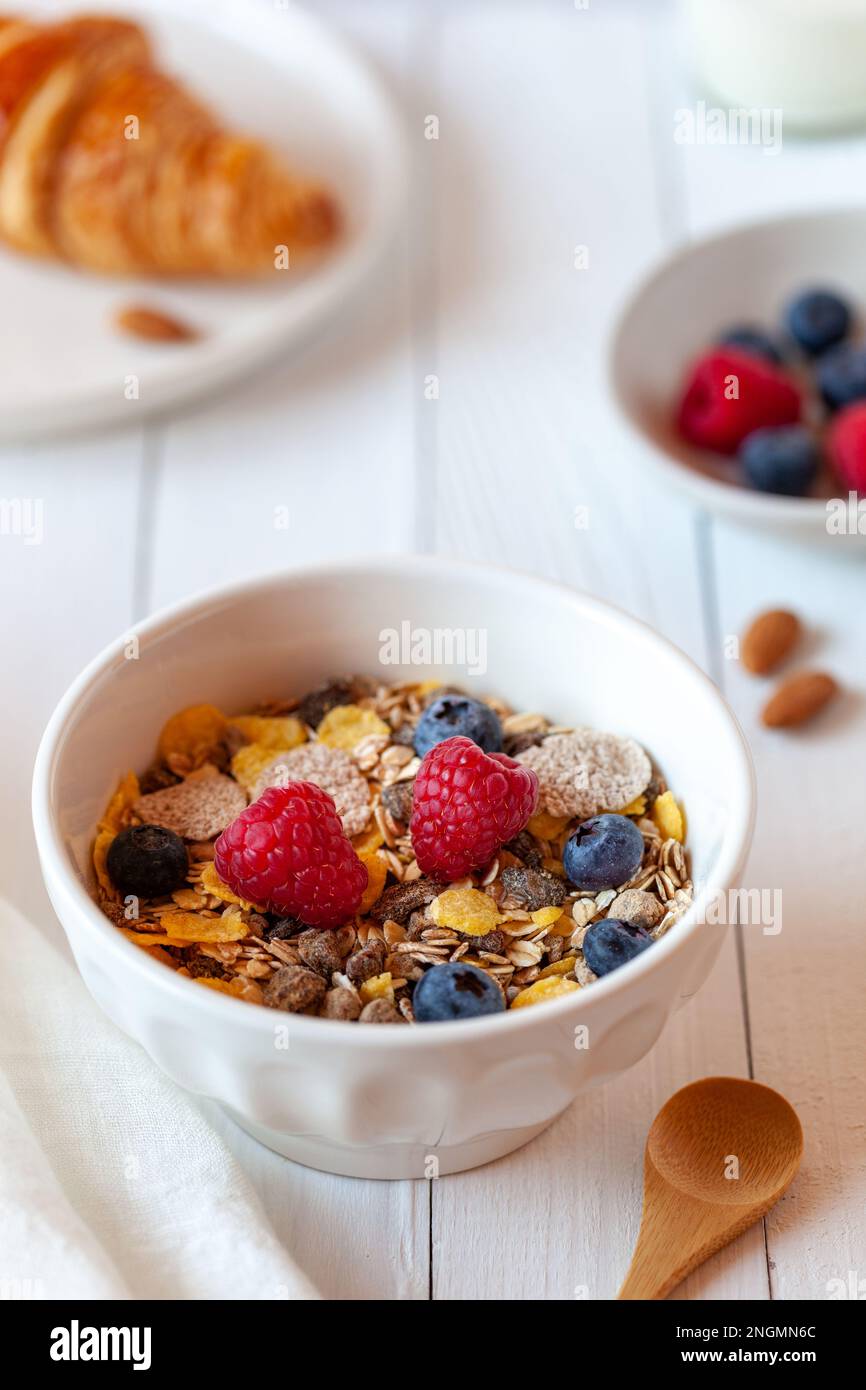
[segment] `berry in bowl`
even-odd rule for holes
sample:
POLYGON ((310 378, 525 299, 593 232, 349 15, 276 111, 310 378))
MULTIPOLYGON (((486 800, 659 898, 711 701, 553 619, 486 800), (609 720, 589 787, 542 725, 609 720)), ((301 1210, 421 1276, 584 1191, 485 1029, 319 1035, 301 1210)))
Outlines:
POLYGON ((866 228, 866 212, 851 211, 792 217, 751 225, 696 243, 673 255, 636 291, 620 317, 611 346, 611 382, 616 403, 644 446, 640 463, 687 491, 695 501, 744 522, 788 532, 799 538, 833 543, 862 554, 866 525, 866 436, 862 424, 866 385, 866 352, 861 327, 866 285, 860 249, 866 228))
POLYGON ((432 1153, 445 1173, 505 1154, 541 1131, 583 1087, 616 1074, 645 1055, 675 1008, 701 985, 721 946, 724 928, 700 924, 707 895, 733 887, 751 839, 752 773, 740 733, 716 689, 685 657, 644 626, 583 595, 521 575, 427 560, 399 559, 274 576, 185 603, 141 625, 137 660, 119 642, 95 661, 71 688, 46 730, 34 777, 34 817, 45 882, 95 1000, 180 1084, 218 1100, 250 1133, 291 1158, 335 1172, 380 1177, 419 1176, 432 1153), (487 654, 483 675, 446 663, 421 668, 383 659, 382 637, 407 621, 420 633, 484 632, 487 654), (630 675, 637 662, 644 676, 638 699, 630 675), (325 679, 340 668, 363 674, 325 679))
POLYGON ((700 356, 688 370, 677 410, 677 427, 682 438, 697 447, 721 454, 736 454, 737 466, 731 477, 764 493, 793 497, 831 495, 841 487, 866 496, 866 435, 861 424, 866 393, 866 348, 847 340, 856 321, 848 302, 832 291, 812 289, 795 295, 784 314, 790 339, 747 325, 725 330, 716 346, 700 356))

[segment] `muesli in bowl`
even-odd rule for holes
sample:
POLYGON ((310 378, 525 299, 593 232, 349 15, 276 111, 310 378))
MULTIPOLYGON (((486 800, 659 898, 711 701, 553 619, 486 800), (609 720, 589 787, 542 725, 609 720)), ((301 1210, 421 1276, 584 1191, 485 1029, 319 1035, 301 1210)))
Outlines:
POLYGON ((480 700, 434 682, 386 684, 362 676, 331 680, 301 698, 272 702, 232 717, 205 703, 172 715, 159 734, 155 760, 142 776, 126 773, 99 823, 93 847, 97 900, 103 912, 130 941, 191 983, 280 1010, 360 1023, 420 1023, 473 1018, 534 1005, 578 991, 650 947, 686 911, 692 899, 683 810, 643 747, 630 738, 592 729, 555 727, 543 714, 513 712, 497 698, 480 700))

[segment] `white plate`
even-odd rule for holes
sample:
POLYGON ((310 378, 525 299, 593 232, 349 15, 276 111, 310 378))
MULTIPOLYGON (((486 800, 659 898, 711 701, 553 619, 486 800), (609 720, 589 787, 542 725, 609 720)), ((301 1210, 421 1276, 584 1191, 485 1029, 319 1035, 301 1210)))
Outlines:
POLYGON ((639 466, 655 470, 660 488, 670 484, 686 491, 696 503, 743 523, 784 532, 796 539, 828 543, 852 553, 866 553, 866 537, 846 520, 848 532, 840 535, 828 521, 827 501, 834 495, 847 504, 849 495, 828 475, 813 497, 791 498, 754 491, 739 481, 735 462, 695 448, 680 438, 674 424, 675 405, 687 364, 713 343, 720 332, 739 322, 778 328, 782 307, 800 289, 821 285, 837 289, 853 304, 861 329, 866 319, 866 208, 811 214, 793 215, 748 225, 690 244, 664 261, 630 297, 613 331, 610 355, 610 378, 614 401, 641 444, 639 466))
POLYGON ((334 189, 348 224, 336 249, 301 277, 288 270, 284 283, 213 286, 190 282, 105 278, 17 255, 0 244, 0 438, 19 438, 120 422, 175 406, 275 358, 325 314, 339 307, 391 240, 403 197, 405 158, 402 129, 387 98, 367 68, 326 26, 298 9, 268 0, 135 0, 128 6, 121 0, 27 0, 26 13, 51 17, 85 10, 118 12, 139 20, 153 37, 161 67, 176 74, 214 107, 227 123, 257 134, 334 189), (175 346, 139 342, 118 333, 111 324, 115 310, 136 301, 162 309, 202 329, 201 341, 175 346), (127 380, 138 377, 138 399, 127 399, 127 380))

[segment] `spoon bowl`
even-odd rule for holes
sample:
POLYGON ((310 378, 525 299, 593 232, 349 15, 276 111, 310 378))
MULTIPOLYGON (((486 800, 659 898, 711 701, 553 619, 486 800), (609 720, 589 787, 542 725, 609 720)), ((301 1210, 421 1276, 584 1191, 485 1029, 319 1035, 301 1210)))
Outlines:
POLYGON ((633 1261, 619 1295, 620 1299, 663 1299, 687 1274, 765 1215, 789 1187, 799 1167, 804 1139, 797 1113, 779 1093, 754 1081, 720 1077, 701 1080, 678 1091, 659 1111, 650 1130, 645 1155, 643 1214, 633 1261))

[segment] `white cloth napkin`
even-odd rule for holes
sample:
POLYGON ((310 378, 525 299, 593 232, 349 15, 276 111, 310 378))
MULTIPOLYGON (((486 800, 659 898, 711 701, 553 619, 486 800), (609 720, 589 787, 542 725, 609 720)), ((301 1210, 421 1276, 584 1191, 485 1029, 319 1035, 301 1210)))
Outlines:
POLYGON ((5 947, 0 977, 0 1298, 153 1299, 313 1299, 319 1296, 277 1240, 243 1171, 194 1101, 157 1070, 143 1051, 114 1027, 91 1000, 73 965, 9 904, 0 900, 0 927, 5 947))

